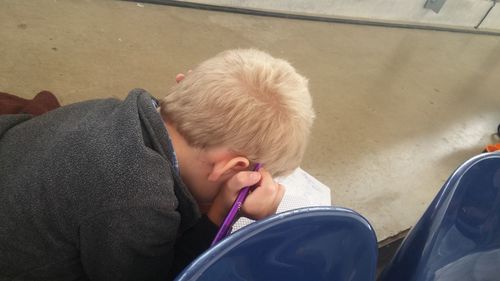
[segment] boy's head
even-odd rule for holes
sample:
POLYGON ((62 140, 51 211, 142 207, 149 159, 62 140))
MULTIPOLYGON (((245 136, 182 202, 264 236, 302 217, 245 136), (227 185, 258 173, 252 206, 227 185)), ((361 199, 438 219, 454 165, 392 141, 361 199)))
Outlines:
POLYGON ((304 154, 314 117, 314 113, 306 79, 297 73, 289 63, 257 50, 247 49, 225 51, 203 62, 190 73, 179 83, 173 87, 161 102, 161 113, 164 119, 171 123, 191 148, 205 151, 224 147, 236 155, 248 159, 249 163, 263 163, 265 168, 274 176, 285 175, 298 167, 304 154))

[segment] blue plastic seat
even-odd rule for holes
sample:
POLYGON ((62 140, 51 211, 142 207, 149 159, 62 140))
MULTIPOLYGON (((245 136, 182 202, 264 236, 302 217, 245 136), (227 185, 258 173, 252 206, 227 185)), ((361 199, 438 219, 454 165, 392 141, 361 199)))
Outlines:
POLYGON ((263 281, 296 280, 319 281, 323 280, 336 281, 371 281, 375 279, 377 252, 377 242, 375 234, 368 221, 353 211, 347 209, 331 207, 315 207, 294 210, 278 214, 264 220, 249 225, 232 234, 204 253, 194 261, 177 277, 177 281, 195 280, 226 281, 250 280, 263 281))
POLYGON ((386 267, 379 280, 386 281, 421 281, 425 280, 442 281, 500 280, 500 154, 492 153, 477 156, 464 163, 452 174, 421 218, 408 234, 390 264, 386 267))

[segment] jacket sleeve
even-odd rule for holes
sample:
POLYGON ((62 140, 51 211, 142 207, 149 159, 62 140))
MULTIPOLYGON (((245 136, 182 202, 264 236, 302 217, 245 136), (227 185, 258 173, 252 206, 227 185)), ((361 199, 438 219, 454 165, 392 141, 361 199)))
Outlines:
POLYGON ((180 218, 179 214, 175 212, 163 212, 149 208, 132 208, 132 209, 108 211, 85 219, 80 225, 79 231, 80 237, 80 257, 84 271, 90 280, 166 280, 174 258, 174 249, 180 218))

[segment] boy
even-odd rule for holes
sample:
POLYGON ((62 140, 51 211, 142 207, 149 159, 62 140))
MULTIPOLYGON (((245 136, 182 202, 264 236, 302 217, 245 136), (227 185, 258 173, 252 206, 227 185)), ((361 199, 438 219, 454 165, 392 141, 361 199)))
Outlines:
POLYGON ((123 102, 111 99, 83 102, 63 107, 32 119, 27 115, 3 115, 0 121, 0 279, 33 280, 160 280, 171 279, 199 254, 207 248, 240 189, 245 186, 259 183, 242 207, 243 215, 257 220, 274 213, 283 195, 283 188, 272 180, 272 176, 287 174, 299 165, 314 116, 306 81, 287 63, 256 50, 235 50, 222 53, 204 62, 170 90, 158 108, 155 100, 144 90, 135 89, 123 102), (257 172, 248 172, 257 163, 264 163, 265 168, 257 172))

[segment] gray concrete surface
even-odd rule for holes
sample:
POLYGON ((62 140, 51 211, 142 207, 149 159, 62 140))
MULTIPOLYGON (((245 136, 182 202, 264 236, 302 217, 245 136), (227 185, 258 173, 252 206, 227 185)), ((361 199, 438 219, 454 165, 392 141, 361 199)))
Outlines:
POLYGON ((52 91, 66 104, 87 99, 114 96, 123 98, 132 87, 143 87, 159 97, 174 83, 174 76, 222 50, 240 47, 255 47, 291 61, 300 72, 309 78, 318 118, 316 122, 303 168, 331 188, 334 204, 355 209, 369 219, 381 240, 413 225, 449 175, 460 163, 481 151, 484 145, 494 141, 491 136, 500 121, 500 78, 500 37, 302 21, 240 15, 145 4, 140 6, 131 2, 92 0, 0 0, 0 90, 28 98, 43 89, 52 91))
MULTIPOLYGON (((347 18, 390 23, 392 22, 443 27, 444 26, 459 28, 475 28, 481 21, 493 4, 492 0, 445 0, 444 4, 438 13, 424 7, 426 0, 407 0, 403 1, 393 0, 377 0, 363 1, 341 0, 316 0, 312 1, 304 0, 254 0, 250 1, 240 0, 178 0, 182 2, 201 3, 205 4, 234 7, 258 10, 336 18, 347 18)), ((488 29, 493 30, 500 31, 500 25, 493 15, 486 17, 491 20, 488 29)))
POLYGON ((494 7, 489 13, 487 17, 486 17, 481 25, 481 29, 487 30, 491 30, 495 31, 496 30, 500 30, 500 3, 497 3, 494 7))

